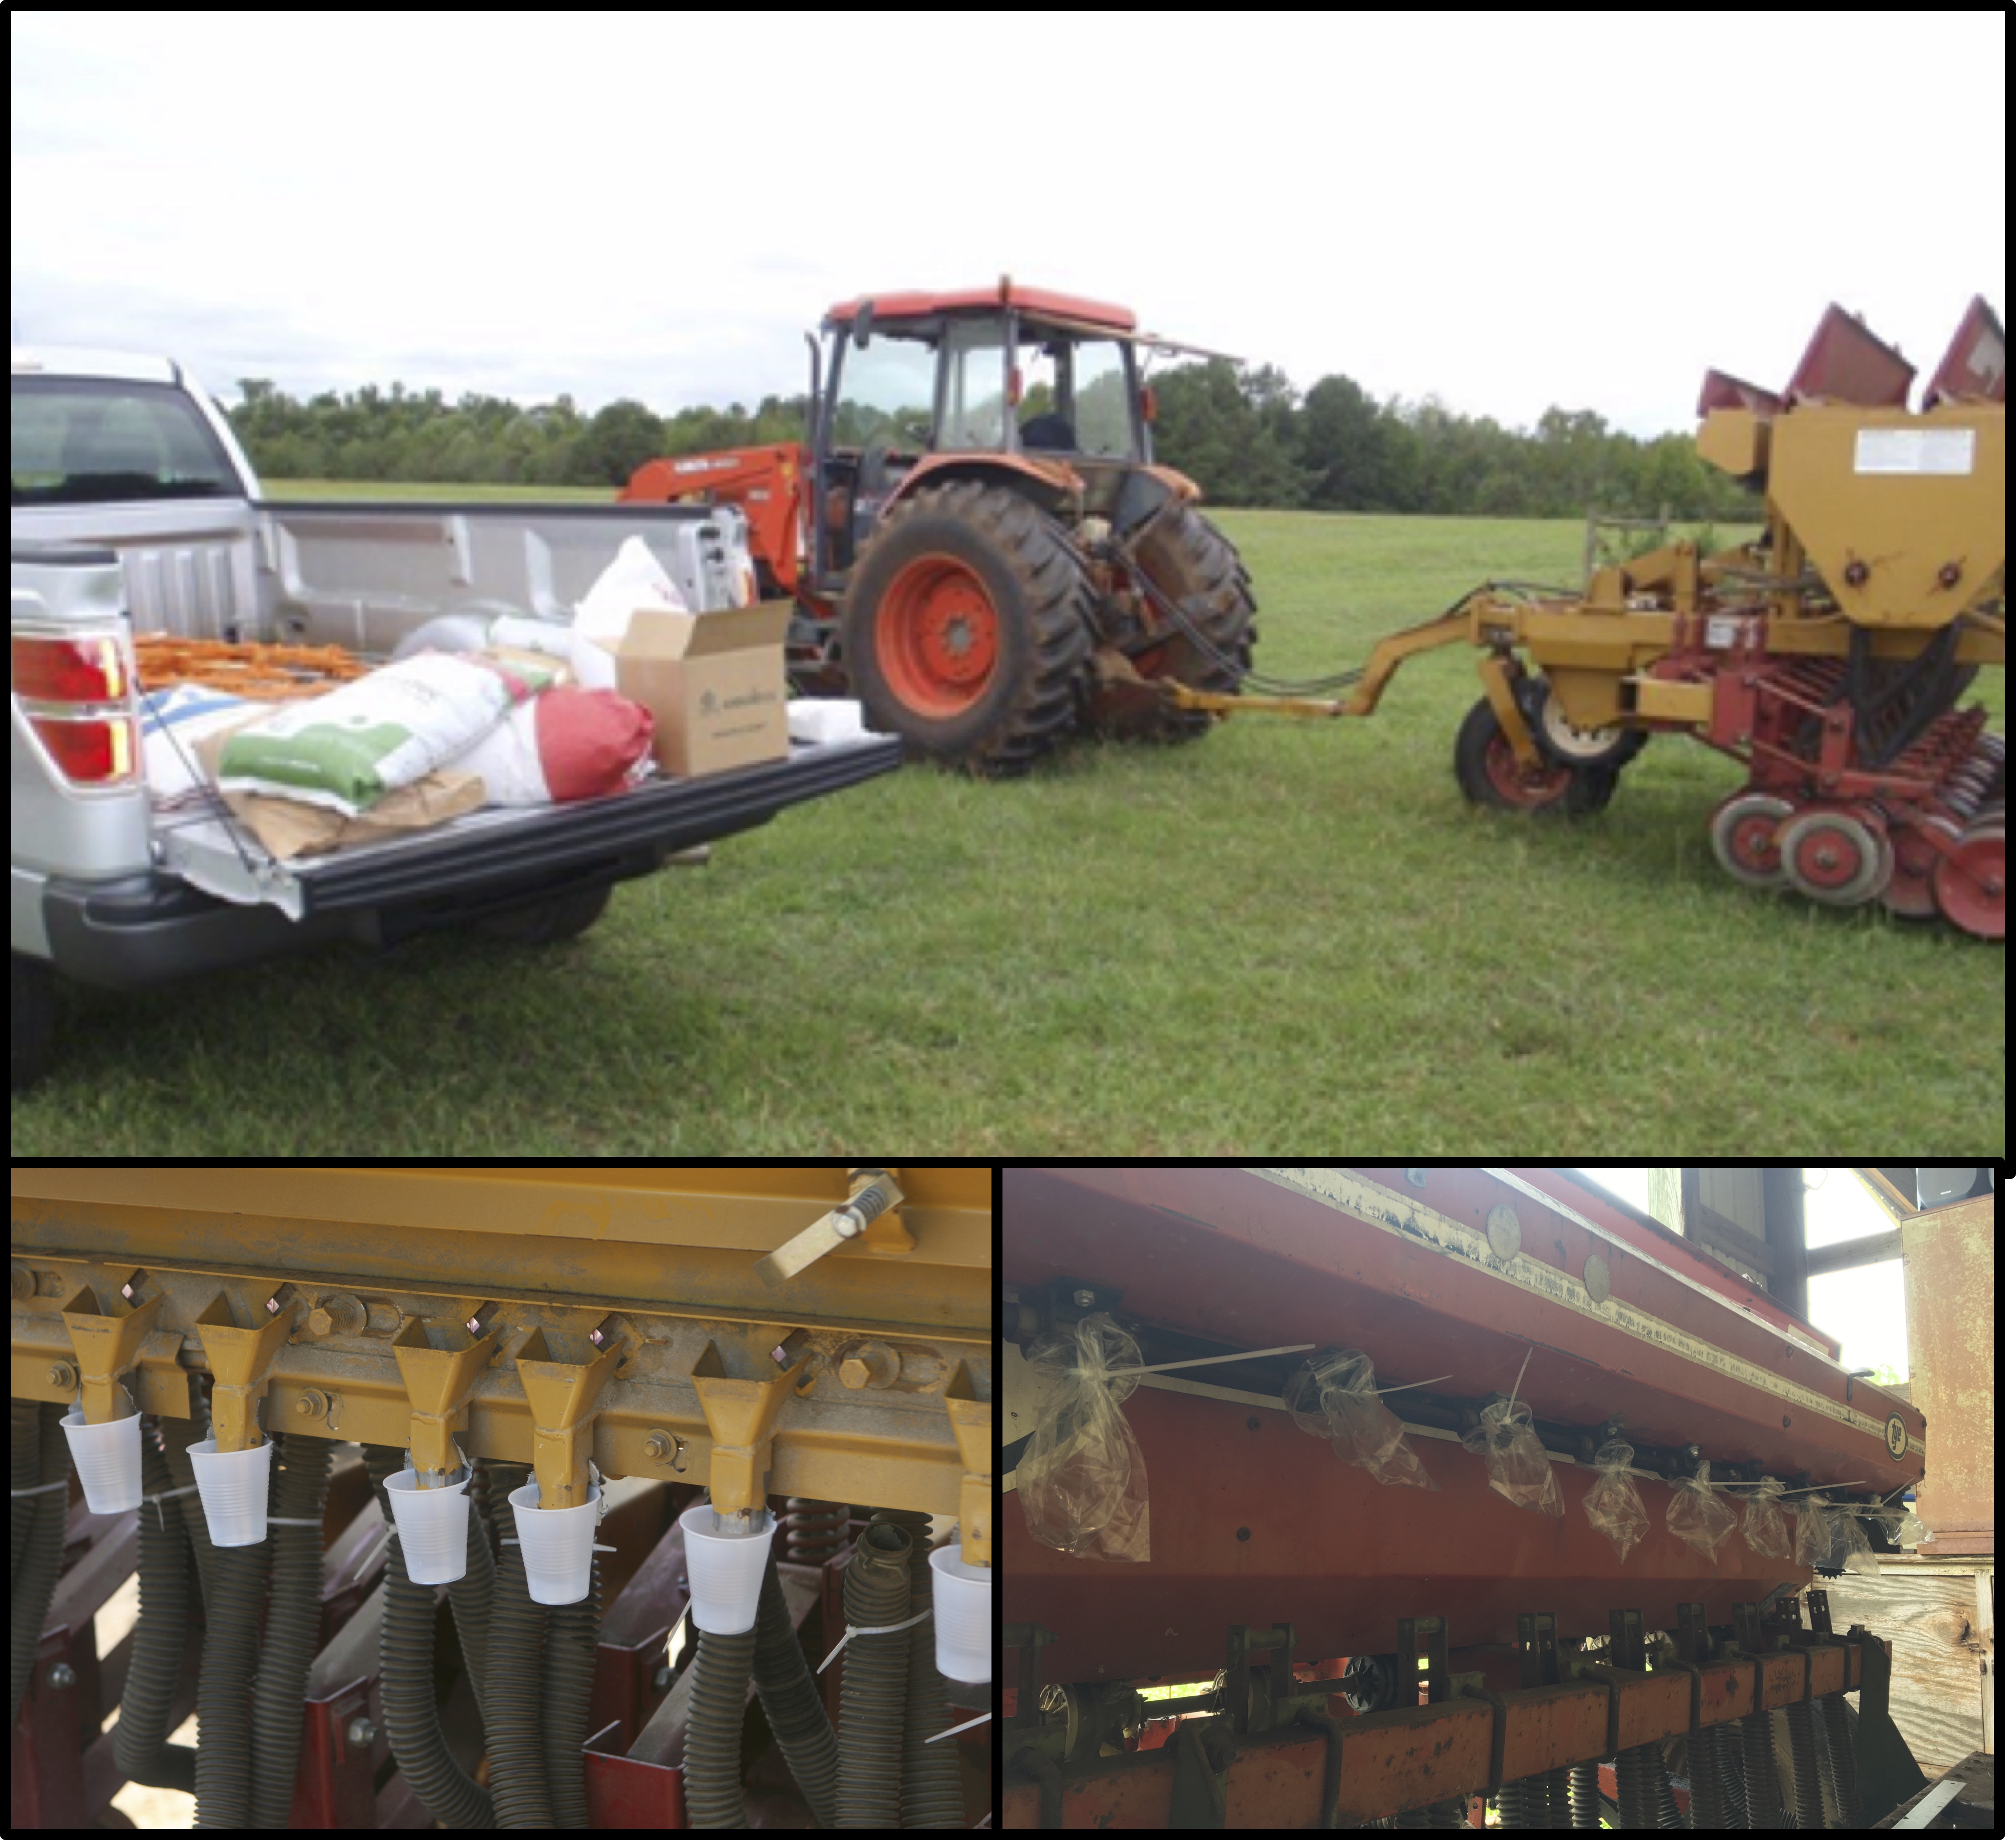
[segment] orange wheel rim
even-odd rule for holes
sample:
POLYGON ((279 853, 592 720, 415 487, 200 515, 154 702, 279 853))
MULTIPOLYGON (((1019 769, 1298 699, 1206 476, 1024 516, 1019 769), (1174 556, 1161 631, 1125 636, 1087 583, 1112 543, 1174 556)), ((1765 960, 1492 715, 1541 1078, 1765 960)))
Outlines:
POLYGON ((958 715, 974 706, 986 692, 999 661, 996 614, 982 582, 967 565, 946 556, 920 557, 900 570, 885 593, 877 621, 879 661, 885 682, 902 704, 919 713, 940 718, 958 715))

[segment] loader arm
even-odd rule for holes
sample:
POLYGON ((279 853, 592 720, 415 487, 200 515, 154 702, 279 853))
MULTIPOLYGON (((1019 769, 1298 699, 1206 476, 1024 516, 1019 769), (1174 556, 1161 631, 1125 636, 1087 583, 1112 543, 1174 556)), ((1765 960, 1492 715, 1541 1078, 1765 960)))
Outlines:
POLYGON ((805 495, 811 490, 813 473, 808 452, 797 445, 784 444, 655 459, 637 469, 618 495, 619 502, 661 503, 689 499, 735 506, 748 518, 751 551, 784 593, 795 593, 801 573, 805 549, 805 495))

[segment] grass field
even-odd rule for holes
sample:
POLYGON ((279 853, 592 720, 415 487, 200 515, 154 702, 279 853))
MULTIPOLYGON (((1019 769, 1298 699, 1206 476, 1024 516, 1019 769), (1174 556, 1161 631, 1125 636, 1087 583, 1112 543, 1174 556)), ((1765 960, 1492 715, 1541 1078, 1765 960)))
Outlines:
MULTIPOLYGON (((1745 892, 1715 866, 1704 822, 1737 770, 1692 743, 1655 740, 1600 816, 1568 825, 1507 820, 1466 808, 1449 772, 1453 733, 1478 691, 1470 655, 1453 650, 1404 668, 1373 722, 1316 725, 1247 716, 1179 750, 1078 747, 1024 783, 983 785, 914 768, 724 843, 711 866, 625 885, 600 926, 543 955, 445 937, 377 959, 342 955, 270 965, 135 999, 77 994, 60 1071, 13 1112, 16 1155, 853 1154, 995 1155, 1557 1152, 1638 1157, 1829 1155, 1908 1138, 1919 1154, 2000 1156, 2005 1140, 2003 953, 1946 930, 1745 892)), ((1387 628, 1433 613, 1486 575, 1571 579, 1581 553, 1579 524, 1226 513, 1258 585, 1264 666, 1292 675, 1355 661, 1387 628)))

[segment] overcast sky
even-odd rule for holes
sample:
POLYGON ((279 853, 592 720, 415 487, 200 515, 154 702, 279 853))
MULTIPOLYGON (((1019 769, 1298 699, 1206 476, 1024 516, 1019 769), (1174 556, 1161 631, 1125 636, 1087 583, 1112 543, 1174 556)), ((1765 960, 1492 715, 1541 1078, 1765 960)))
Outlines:
POLYGON ((2005 29, 2001 12, 1961 14, 964 14, 13 13, 13 319, 16 339, 167 350, 219 389, 257 375, 297 391, 376 381, 599 404, 634 394, 661 410, 799 388, 804 331, 832 301, 861 291, 1019 279, 1132 304, 1148 326, 1281 366, 1300 387, 1340 369, 1371 389, 1527 423, 1550 404, 1590 408, 1641 434, 1687 427, 1708 365, 1781 385, 1831 297, 1930 369, 1974 292, 2003 305, 2005 29))

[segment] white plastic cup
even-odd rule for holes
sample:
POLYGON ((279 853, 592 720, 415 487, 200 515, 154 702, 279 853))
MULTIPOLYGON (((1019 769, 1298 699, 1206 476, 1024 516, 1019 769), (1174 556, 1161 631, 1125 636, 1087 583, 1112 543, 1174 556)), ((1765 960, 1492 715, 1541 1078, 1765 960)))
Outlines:
POLYGON ((736 1517, 724 1517, 718 1532, 712 1506, 705 1500, 682 1514, 679 1524, 684 1534, 692 1613, 696 1626, 705 1633, 724 1635, 745 1633, 754 1626, 761 1586, 776 1521, 769 1510, 752 1517, 747 1533, 729 1530, 737 1526, 736 1517))
POLYGON ((189 1446, 197 1487, 212 1543, 219 1547, 257 1544, 267 1536, 268 1490, 272 1446, 270 1439, 239 1453, 219 1453, 214 1437, 189 1446))
POLYGON ((62 1421, 88 1509, 97 1514, 121 1512, 139 1507, 142 1496, 140 1418, 137 1413, 104 1424, 85 1424, 81 1403, 73 1403, 62 1421))
POLYGON ((928 1556, 932 1573, 934 1612, 938 1670, 949 1680, 967 1683, 991 1683, 993 1628, 992 1569, 964 1563, 956 1545, 934 1549, 928 1556))
POLYGON ((409 1578, 413 1583, 428 1586, 458 1582, 466 1575, 469 1507, 466 1474, 458 1482, 428 1489, 419 1489, 416 1473, 404 1470, 387 1478, 387 1489, 409 1578))
POLYGON ((601 1489, 592 1485, 589 1501, 572 1509, 544 1510, 538 1507, 539 1488, 535 1481, 510 1493, 509 1500, 514 1514, 531 1600, 541 1604, 562 1605, 580 1602, 588 1596, 601 1489))

